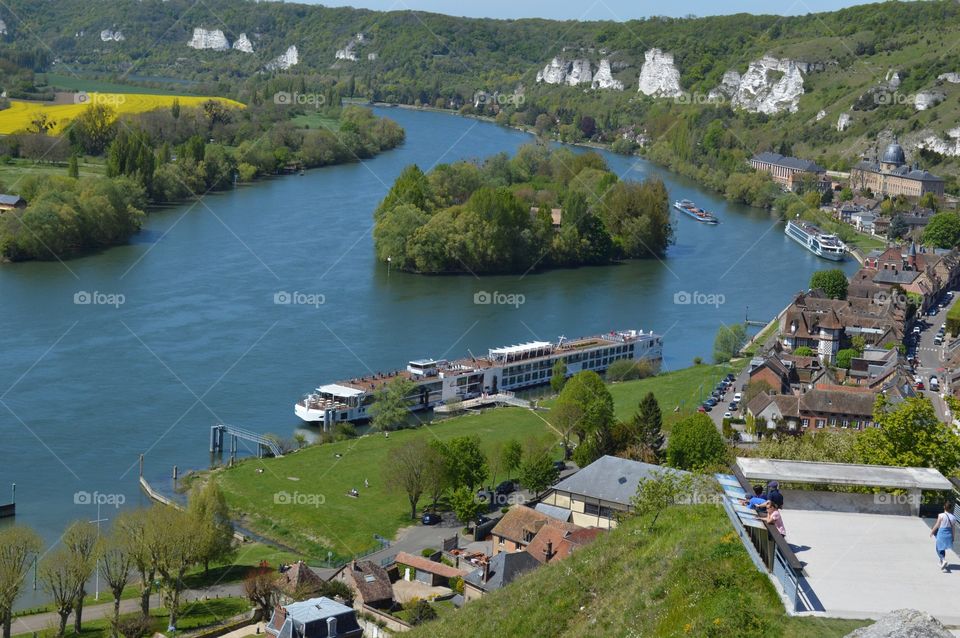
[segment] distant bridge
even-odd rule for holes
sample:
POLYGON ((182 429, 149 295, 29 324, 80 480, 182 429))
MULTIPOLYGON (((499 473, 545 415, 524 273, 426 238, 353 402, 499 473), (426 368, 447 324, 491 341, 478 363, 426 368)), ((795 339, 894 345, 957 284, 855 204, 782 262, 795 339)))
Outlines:
POLYGON ((266 451, 275 457, 283 457, 282 450, 274 439, 252 431, 224 424, 211 425, 210 444, 210 453, 224 452, 225 437, 230 436, 230 456, 235 456, 238 450, 238 441, 242 439, 254 443, 257 447, 257 457, 261 459, 266 451))

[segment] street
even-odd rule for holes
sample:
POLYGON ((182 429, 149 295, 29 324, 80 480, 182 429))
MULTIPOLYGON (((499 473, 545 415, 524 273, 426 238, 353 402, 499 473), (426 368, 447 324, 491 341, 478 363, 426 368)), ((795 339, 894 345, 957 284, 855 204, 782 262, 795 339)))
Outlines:
POLYGON ((945 323, 948 310, 956 301, 956 294, 953 298, 945 297, 946 308, 936 308, 936 314, 932 316, 925 315, 914 324, 921 326, 921 332, 917 341, 911 336, 906 337, 908 353, 913 353, 916 358, 916 362, 914 366, 915 374, 921 378, 925 388, 921 393, 931 399, 939 417, 942 421, 947 421, 947 407, 939 392, 930 390, 930 376, 936 376, 941 384, 940 392, 945 392, 945 372, 944 363, 950 337, 946 336, 943 344, 938 346, 934 342, 939 327, 945 323))

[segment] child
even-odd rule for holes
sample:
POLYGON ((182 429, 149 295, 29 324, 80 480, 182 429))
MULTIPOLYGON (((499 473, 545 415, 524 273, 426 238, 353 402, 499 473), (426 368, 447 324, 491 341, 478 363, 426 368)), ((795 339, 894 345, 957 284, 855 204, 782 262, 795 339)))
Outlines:
POLYGON ((766 505, 768 513, 764 521, 769 524, 773 525, 781 535, 785 537, 786 533, 781 514, 780 509, 776 503, 772 501, 768 501, 766 505))

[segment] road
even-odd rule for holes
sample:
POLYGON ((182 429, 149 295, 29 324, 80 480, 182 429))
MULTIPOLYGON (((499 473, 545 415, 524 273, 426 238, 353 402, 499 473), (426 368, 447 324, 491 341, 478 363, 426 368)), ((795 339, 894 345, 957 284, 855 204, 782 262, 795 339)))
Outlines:
POLYGON ((918 343, 908 343, 908 350, 915 351, 916 355, 915 374, 921 377, 926 389, 921 393, 930 398, 941 420, 947 421, 947 408, 940 394, 930 390, 930 376, 936 375, 941 384, 941 392, 945 391, 943 385, 945 381, 944 375, 945 371, 944 364, 949 343, 945 341, 943 345, 937 346, 934 342, 939 327, 946 322, 946 314, 950 307, 957 302, 958 295, 954 295, 954 299, 947 299, 948 303, 947 307, 942 309, 938 308, 936 314, 932 316, 923 316, 919 323, 922 329, 918 343))

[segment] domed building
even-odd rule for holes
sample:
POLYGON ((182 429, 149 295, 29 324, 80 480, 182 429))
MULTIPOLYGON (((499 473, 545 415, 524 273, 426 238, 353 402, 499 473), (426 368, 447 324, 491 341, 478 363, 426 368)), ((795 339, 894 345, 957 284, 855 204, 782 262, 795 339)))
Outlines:
POLYGON ((885 149, 879 161, 861 161, 851 171, 850 178, 851 188, 858 190, 869 190, 879 196, 891 196, 902 195, 910 197, 920 197, 930 192, 942 197, 944 193, 944 182, 942 178, 920 169, 917 165, 910 166, 906 160, 906 154, 895 138, 885 149))

